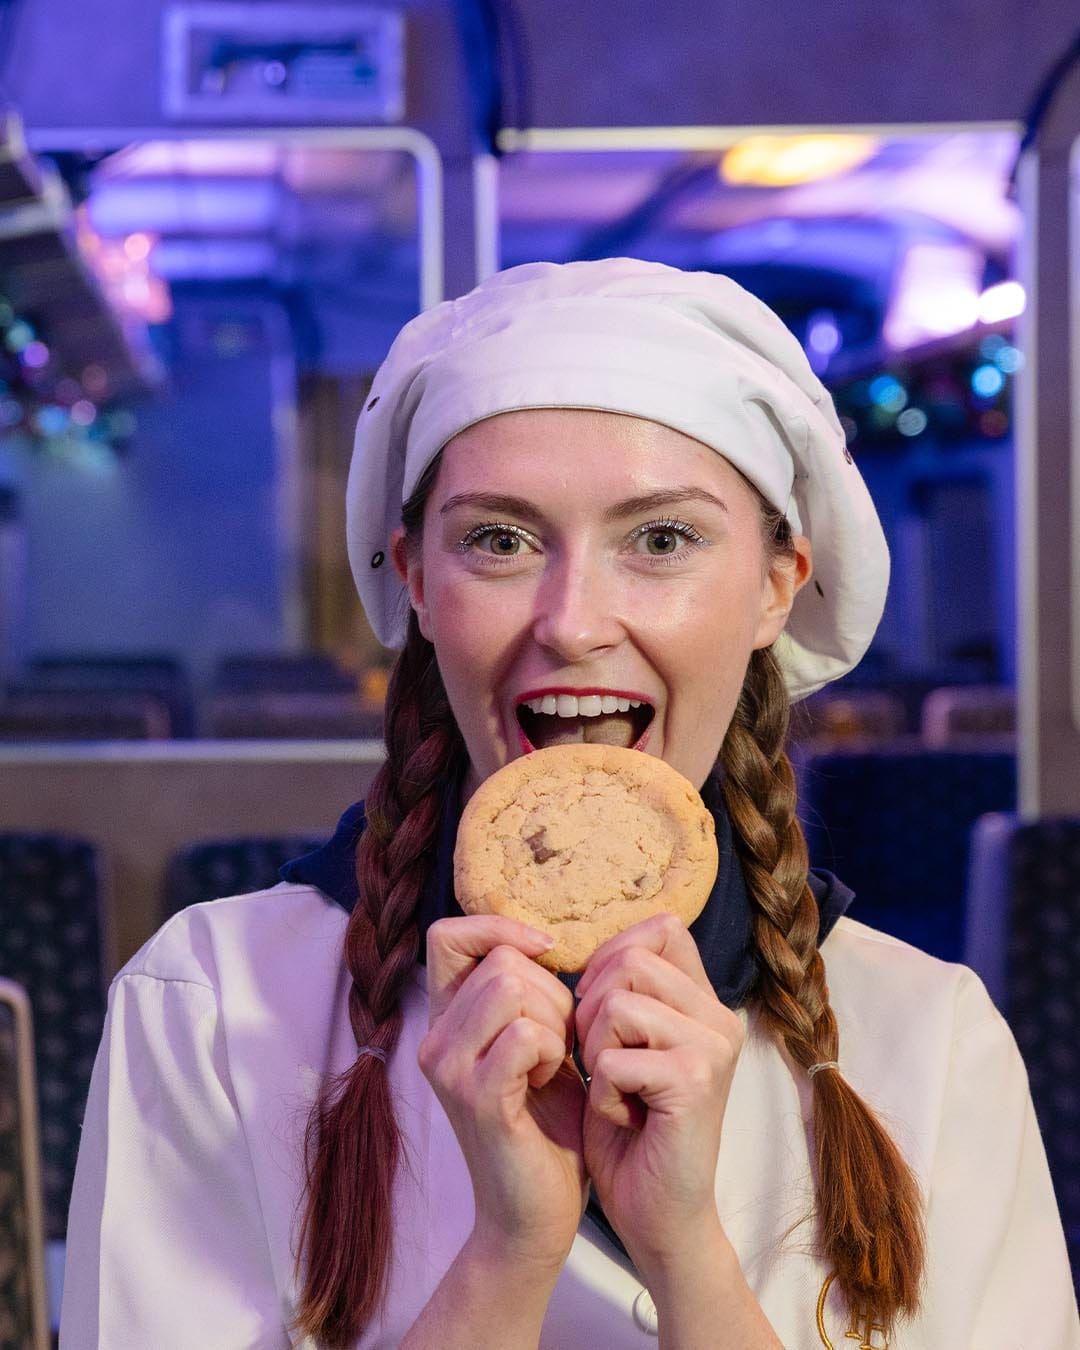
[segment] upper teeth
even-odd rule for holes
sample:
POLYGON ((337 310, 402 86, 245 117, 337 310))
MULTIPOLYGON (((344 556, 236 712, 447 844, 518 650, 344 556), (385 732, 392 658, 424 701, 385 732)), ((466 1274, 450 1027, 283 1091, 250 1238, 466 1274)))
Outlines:
POLYGON ((566 718, 591 717, 618 712, 623 712, 642 706, 642 701, 608 695, 573 696, 569 694, 549 695, 526 701, 525 705, 534 713, 560 716, 566 718))

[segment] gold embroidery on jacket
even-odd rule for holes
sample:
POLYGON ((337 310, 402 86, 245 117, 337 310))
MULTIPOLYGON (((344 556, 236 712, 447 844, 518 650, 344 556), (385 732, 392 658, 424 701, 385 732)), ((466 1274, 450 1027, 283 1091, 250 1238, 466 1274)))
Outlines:
MULTIPOLYGON (((873 1320, 867 1310, 856 1306, 851 1312, 847 1329, 843 1334, 845 1339, 857 1342, 859 1350, 889 1350, 884 1325, 873 1320)), ((816 1312, 818 1333, 825 1350, 836 1350, 825 1329, 825 1307, 828 1294, 835 1279, 835 1271, 824 1280, 818 1299, 816 1312)))

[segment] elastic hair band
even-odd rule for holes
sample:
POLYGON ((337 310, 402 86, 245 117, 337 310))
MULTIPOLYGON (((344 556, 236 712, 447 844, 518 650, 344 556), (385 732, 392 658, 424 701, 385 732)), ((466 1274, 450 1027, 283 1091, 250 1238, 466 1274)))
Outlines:
POLYGON ((371 1056, 376 1058, 385 1063, 388 1057, 386 1051, 376 1046, 370 1045, 359 1046, 357 1053, 357 1059, 361 1058, 365 1056, 371 1056))
POLYGON ((807 1075, 812 1079, 815 1075, 823 1070, 830 1069, 835 1070, 839 1072, 840 1066, 838 1062, 834 1061, 826 1061, 812 1064, 807 1069, 807 1075))

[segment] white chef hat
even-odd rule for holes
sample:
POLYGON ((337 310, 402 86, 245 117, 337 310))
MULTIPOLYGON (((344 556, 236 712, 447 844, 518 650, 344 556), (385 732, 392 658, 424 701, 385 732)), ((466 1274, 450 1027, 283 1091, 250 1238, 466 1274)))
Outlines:
POLYGON ((792 699, 802 698, 851 669, 865 653, 883 612, 889 569, 888 550, 873 503, 848 450, 829 394, 812 371, 798 342, 769 308, 725 276, 623 258, 562 264, 530 263, 493 275, 468 294, 421 313, 404 327, 379 370, 359 419, 347 491, 347 542, 353 575, 375 635, 387 647, 404 644, 408 597, 390 561, 390 537, 422 473, 448 440, 467 427, 497 413, 538 407, 583 408, 635 415, 679 430, 721 453, 812 543, 814 577, 798 594, 786 629, 774 646, 792 699))

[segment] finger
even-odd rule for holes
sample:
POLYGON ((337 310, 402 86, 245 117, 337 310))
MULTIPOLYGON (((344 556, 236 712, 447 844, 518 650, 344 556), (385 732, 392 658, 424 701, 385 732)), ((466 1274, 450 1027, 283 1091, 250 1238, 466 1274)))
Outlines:
POLYGON ((685 1114, 690 1107, 711 1095, 716 1087, 714 1067, 706 1056, 686 1049, 676 1051, 647 1048, 607 1049, 597 1057, 588 1097, 590 1109, 623 1127, 641 1128, 648 1112, 674 1117, 685 1114))
POLYGON ((670 914, 657 914, 628 928, 608 940, 592 956, 577 986, 578 997, 583 997, 591 985, 609 963, 627 948, 638 946, 651 951, 681 970, 703 990, 711 990, 709 979, 704 969, 696 943, 681 920, 670 914))
POLYGON ((555 1077, 565 1060, 565 1050, 561 1038, 549 1028, 522 1017, 509 1023, 496 1038, 478 1066, 476 1081, 474 1110, 479 1117, 493 1117, 508 1123, 520 1109, 527 1086, 541 1087, 555 1077))
POLYGON ((493 915, 478 915, 440 919, 430 926, 427 936, 427 962, 430 1017, 432 1021, 439 1016, 466 978, 493 949, 501 945, 514 947, 530 960, 552 949, 554 941, 549 935, 509 918, 493 915))
POLYGON ((583 1038, 579 1027, 582 1060, 587 1074, 594 1075, 597 1061, 606 1050, 636 1047, 694 1053, 710 1064, 716 1082, 729 1081, 738 1058, 743 1038, 741 1024, 733 1014, 728 1014, 730 1026, 722 1031, 685 1015, 648 996, 625 990, 616 990, 607 996, 600 1007, 587 1034, 583 1038))
POLYGON ((576 1068, 568 1055, 564 1052, 561 1058, 556 1062, 554 1058, 546 1058, 535 1068, 528 1073, 528 1083, 531 1088, 539 1089, 544 1087, 562 1072, 569 1072, 572 1076, 574 1082, 580 1089, 581 1081, 576 1068))
POLYGON ((639 946, 623 946, 606 961, 599 973, 594 975, 585 992, 580 998, 576 1011, 576 1022, 579 1039, 586 1040, 593 1022, 605 1000, 617 990, 627 990, 647 995, 665 1005, 727 1034, 737 1034, 738 1018, 717 999, 711 985, 706 989, 684 971, 650 949, 639 946))
POLYGON ((508 992, 517 993, 525 1000, 522 1004, 522 1013, 543 1020, 570 1039, 573 1033, 574 998, 569 989, 554 975, 513 947, 501 945, 492 949, 467 977, 444 1014, 443 1018, 466 1016, 471 1002, 488 984, 508 983, 508 992), (543 1009, 550 1010, 545 1019, 543 1009))
POLYGON ((578 1024, 578 1037, 581 1056, 586 1072, 592 1075, 598 1055, 605 1049, 635 1047, 658 1049, 668 1049, 689 1043, 695 1043, 710 1034, 700 1024, 647 996, 625 990, 616 990, 609 995, 598 1009, 586 1035, 578 1024))
POLYGON ((566 1053, 573 1042, 572 996, 551 974, 534 965, 513 948, 499 947, 470 975, 433 1025, 425 1042, 421 1066, 426 1074, 441 1072, 443 1077, 459 1071, 485 1054, 496 1037, 513 1020, 524 1017, 545 1026, 558 1035, 566 1053))

